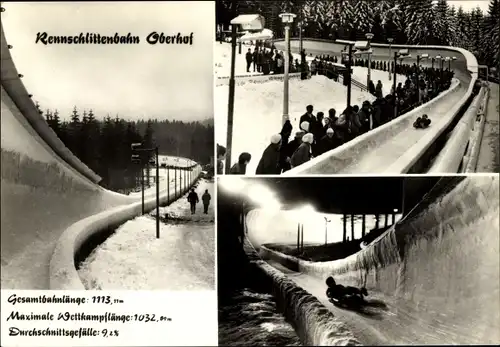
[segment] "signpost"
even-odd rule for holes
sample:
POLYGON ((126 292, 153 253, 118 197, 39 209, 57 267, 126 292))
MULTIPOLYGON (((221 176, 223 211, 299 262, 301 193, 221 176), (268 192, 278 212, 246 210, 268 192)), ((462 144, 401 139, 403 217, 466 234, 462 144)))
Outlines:
MULTIPOLYGON (((141 176, 142 210, 143 216, 145 212, 144 203, 145 198, 144 193, 144 164, 149 164, 150 155, 153 151, 155 153, 156 175, 156 238, 159 239, 160 237, 159 204, 160 206, 159 195, 159 166, 158 151, 158 147, 152 148, 143 148, 143 143, 132 143, 131 146, 132 153, 131 160, 132 163, 141 164, 141 176)), ((149 171, 149 165, 148 168, 149 171)))

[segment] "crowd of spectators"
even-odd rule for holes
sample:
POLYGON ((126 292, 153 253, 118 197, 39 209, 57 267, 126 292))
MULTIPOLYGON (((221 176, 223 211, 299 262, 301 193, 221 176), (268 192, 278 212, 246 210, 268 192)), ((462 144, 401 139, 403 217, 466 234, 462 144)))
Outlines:
MULTIPOLYGON (((280 132, 272 136, 269 146, 264 150, 256 170, 256 175, 277 174, 285 172, 306 162, 312 158, 334 149, 371 130, 382 125, 432 99, 450 87, 454 73, 446 69, 418 66, 414 64, 398 64, 394 67, 394 62, 379 61, 373 60, 370 68, 406 76, 405 83, 397 83, 395 92, 391 86, 391 92, 384 96, 383 85, 380 79, 376 84, 371 80, 366 90, 376 98, 372 102, 366 100, 360 105, 349 105, 338 115, 334 108, 329 109, 326 115, 322 110, 314 114, 314 105, 306 106, 306 113, 301 116, 299 129, 294 130, 289 120, 284 124, 280 132)), ((342 75, 345 85, 348 81, 346 62, 334 55, 324 55, 311 58, 310 64, 306 60, 306 52, 301 51, 301 62, 290 57, 290 72, 303 72, 303 79, 316 75, 323 75, 337 82, 342 75)), ((247 56, 247 70, 253 69, 264 74, 275 73, 283 73, 284 60, 283 53, 274 47, 256 46, 254 50, 248 49, 247 56)), ((246 165, 251 161, 250 153, 241 153, 238 161, 231 169, 231 174, 246 174, 246 165)), ((367 67, 369 63, 367 59, 355 58, 352 66, 367 67)))

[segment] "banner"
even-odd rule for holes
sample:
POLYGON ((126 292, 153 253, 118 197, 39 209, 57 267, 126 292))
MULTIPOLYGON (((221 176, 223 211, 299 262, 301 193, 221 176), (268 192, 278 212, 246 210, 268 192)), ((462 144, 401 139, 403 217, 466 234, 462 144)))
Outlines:
POLYGON ((217 291, 191 292, 132 291, 59 291, 1 290, 1 338, 2 346, 36 346, 40 347, 75 346, 218 346, 217 308, 217 291))

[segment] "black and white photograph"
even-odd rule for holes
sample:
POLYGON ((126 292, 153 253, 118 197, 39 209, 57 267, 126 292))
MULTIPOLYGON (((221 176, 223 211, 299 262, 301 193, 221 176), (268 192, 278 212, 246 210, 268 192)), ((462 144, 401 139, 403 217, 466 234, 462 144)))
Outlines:
POLYGON ((498 110, 499 20, 499 0, 479 1, 424 0, 258 1, 217 0, 217 41, 214 46, 215 108, 218 173, 240 175, 381 174, 499 173, 499 108, 498 110))
POLYGON ((217 237, 219 317, 219 346, 285 346, 386 345, 449 345, 498 344, 500 340, 500 327, 499 194, 499 175, 448 176, 416 175, 412 176, 274 177, 242 177, 225 175, 217 178, 217 237))
POLYGON ((211 2, 181 1, 155 2, 2 2, 1 57, 1 167, 1 289, 112 290, 215 290, 215 226, 213 84, 212 52, 214 37, 215 4, 211 2))

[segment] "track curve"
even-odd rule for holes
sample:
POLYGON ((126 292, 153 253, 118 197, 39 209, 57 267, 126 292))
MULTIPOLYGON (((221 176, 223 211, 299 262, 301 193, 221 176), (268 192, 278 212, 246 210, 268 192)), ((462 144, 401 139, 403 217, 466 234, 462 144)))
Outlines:
MULTIPOLYGON (((444 116, 458 110, 472 92, 472 88, 477 76, 477 59, 469 52, 460 48, 431 46, 412 46, 392 45, 392 53, 401 48, 408 48, 413 57, 404 61, 410 63, 416 62, 416 55, 421 54, 448 56, 454 56, 458 59, 452 63, 458 85, 453 91, 448 93, 444 92, 440 100, 429 103, 412 112, 411 119, 398 119, 371 132, 373 134, 365 134, 351 143, 326 153, 286 173, 290 175, 303 174, 316 174, 337 173, 342 174, 359 173, 388 173, 387 171, 397 170, 393 165, 400 158, 410 151, 417 142, 422 139, 422 134, 414 131, 411 125, 416 116, 426 113, 430 115, 436 123, 447 124, 449 117, 444 116)), ((306 52, 314 55, 325 54, 340 54, 347 44, 330 42, 323 40, 305 39, 302 44, 306 52)), ((373 54, 372 59, 391 62, 388 45, 372 43, 373 54)), ((297 39, 292 39, 291 44, 291 49, 297 51, 299 43, 297 39)), ((279 41, 274 44, 279 49, 284 49, 284 43, 279 41)), ((423 61, 421 65, 430 65, 430 61, 423 61)))
POLYGON ((69 226, 82 219, 117 206, 126 205, 139 201, 141 195, 127 196, 103 189, 97 184, 101 178, 77 159, 71 152, 57 137, 37 111, 35 105, 20 78, 9 51, 2 26, 1 29, 1 213, 1 289, 49 289, 50 260, 58 239, 69 226))
MULTIPOLYGON (((283 272, 300 286, 318 298, 330 310, 345 321, 363 344, 375 345, 394 344, 498 344, 500 340, 500 327, 499 192, 499 176, 475 176, 463 178, 443 178, 429 195, 408 215, 366 248, 347 258, 331 262, 315 263, 300 261, 297 269, 291 270, 284 256, 261 247, 260 253, 264 260, 283 272), (370 293, 369 299, 371 303, 363 313, 336 308, 326 300, 324 278, 333 274, 341 284, 360 286, 365 285, 370 293)), ((247 221, 249 239, 258 247, 270 232, 263 229, 257 215, 247 221)), ((281 223, 279 215, 274 215, 273 224, 281 223)), ((255 209, 254 214, 264 213, 255 209)))

